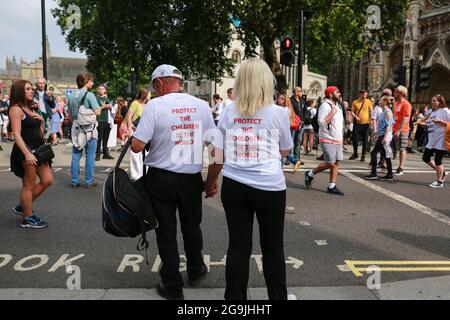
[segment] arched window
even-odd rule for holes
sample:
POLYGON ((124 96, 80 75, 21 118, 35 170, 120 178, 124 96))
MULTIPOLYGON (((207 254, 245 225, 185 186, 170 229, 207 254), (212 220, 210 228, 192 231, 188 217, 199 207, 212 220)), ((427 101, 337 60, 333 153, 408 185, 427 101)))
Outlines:
POLYGON ((242 61, 242 57, 241 53, 237 50, 234 50, 232 54, 232 58, 231 58, 233 62, 234 63, 236 64, 240 64, 242 61))

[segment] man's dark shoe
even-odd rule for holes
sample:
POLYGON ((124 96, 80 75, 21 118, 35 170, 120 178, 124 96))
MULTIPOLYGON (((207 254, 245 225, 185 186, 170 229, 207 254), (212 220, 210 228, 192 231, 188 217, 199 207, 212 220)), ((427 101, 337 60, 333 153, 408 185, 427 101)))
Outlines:
POLYGON ((359 157, 358 154, 354 154, 348 159, 351 160, 355 160, 359 157))
POLYGON ((406 148, 407 153, 410 154, 415 154, 416 153, 412 148, 408 147, 409 148, 406 148))
POLYGON ((114 160, 114 156, 113 158, 110 154, 108 154, 102 157, 104 158, 102 159, 107 160, 114 160))
POLYGON ((188 282, 191 287, 195 287, 199 285, 201 282, 201 281, 205 279, 208 274, 208 269, 205 264, 204 266, 203 264, 201 273, 197 276, 193 278, 190 278, 189 276, 189 280, 188 282))
POLYGON ((394 177, 393 175, 389 175, 388 173, 388 175, 381 177, 380 176, 380 180, 387 181, 394 181, 394 177))
POLYGON ((369 175, 364 177, 365 180, 378 180, 378 176, 375 174, 371 174, 369 175))
POLYGON ((0 151, 3 151, 3 149, 1 145, 0 147, 0 151))
POLYGON ((95 161, 98 161, 96 162, 100 161, 100 154, 96 154, 95 161))
POLYGON ((343 196, 345 196, 345 194, 336 187, 335 187, 332 189, 328 188, 327 191, 328 194, 343 196))
POLYGON ((175 288, 170 288, 166 287, 160 280, 157 285, 156 289, 158 294, 162 297, 168 300, 184 300, 183 290, 181 287, 175 288))
POLYGON ((366 160, 365 156, 364 154, 361 158, 361 162, 365 162, 366 160))

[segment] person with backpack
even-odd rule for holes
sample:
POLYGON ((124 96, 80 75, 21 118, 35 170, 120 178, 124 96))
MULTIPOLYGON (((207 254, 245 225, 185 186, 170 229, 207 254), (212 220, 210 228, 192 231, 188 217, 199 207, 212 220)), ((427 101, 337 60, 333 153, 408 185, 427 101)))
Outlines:
POLYGON ((159 225, 156 231, 158 248, 162 263, 160 272, 161 280, 157 285, 157 293, 168 300, 184 300, 183 290, 184 282, 180 270, 180 257, 177 241, 177 210, 183 236, 187 262, 187 272, 190 286, 196 286, 207 275, 208 269, 203 260, 203 238, 201 228, 202 214, 202 199, 204 184, 202 176, 203 166, 203 156, 206 143, 211 143, 213 136, 209 139, 206 134, 217 131, 208 103, 183 92, 182 87, 183 76, 180 70, 170 65, 161 65, 152 73, 152 86, 158 97, 150 101, 146 106, 132 141, 131 150, 136 153, 142 153, 149 145, 149 153, 145 160, 145 164, 149 169, 143 178, 148 194, 152 198, 156 217, 159 225))
POLYGON ((311 187, 314 179, 317 174, 325 171, 330 170, 330 182, 327 191, 328 194, 335 195, 344 196, 344 193, 337 188, 337 180, 339 173, 339 168, 340 162, 344 160, 343 141, 343 130, 344 122, 343 111, 338 102, 340 94, 338 87, 330 86, 325 91, 325 98, 322 103, 319 110, 318 120, 320 128, 319 133, 319 139, 324 155, 324 163, 320 164, 316 169, 305 173, 305 186, 307 190, 311 187))
POLYGON ((307 100, 307 109, 305 110, 303 128, 304 128, 303 147, 306 155, 310 155, 309 154, 312 150, 314 146, 315 134, 313 125, 313 121, 317 114, 317 100, 313 99, 307 100))
POLYGON ((84 149, 86 153, 85 178, 85 188, 94 188, 98 185, 94 183, 95 167, 95 157, 97 146, 98 135, 96 117, 100 115, 105 106, 100 107, 94 94, 90 92, 94 84, 92 76, 86 73, 78 75, 76 80, 78 88, 71 96, 69 100, 69 109, 72 126, 72 140, 73 144, 72 151, 71 174, 71 184, 72 190, 80 186, 79 178, 80 172, 80 162, 84 149), (81 109, 85 111, 91 110, 93 118, 91 121, 84 121, 85 115, 83 111, 83 124, 79 118, 81 109))

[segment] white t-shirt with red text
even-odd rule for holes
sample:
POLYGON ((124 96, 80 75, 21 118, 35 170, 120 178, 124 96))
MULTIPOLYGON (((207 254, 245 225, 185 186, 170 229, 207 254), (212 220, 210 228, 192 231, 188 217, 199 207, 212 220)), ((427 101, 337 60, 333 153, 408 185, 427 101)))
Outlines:
POLYGON ((146 144, 150 141, 150 151, 145 160, 145 165, 151 167, 184 174, 194 174, 202 172, 203 168, 203 157, 204 147, 206 142, 211 142, 212 137, 217 130, 208 104, 204 101, 184 93, 172 93, 152 100, 147 104, 145 108, 134 137, 146 144))
POLYGON ((223 141, 216 140, 212 143, 217 147, 224 150, 225 159, 223 176, 257 189, 267 191, 286 191, 286 183, 282 165, 282 157, 280 151, 293 149, 293 142, 290 130, 289 114, 286 110, 275 105, 271 105, 263 108, 253 117, 246 117, 239 114, 235 102, 224 109, 218 125, 223 141))

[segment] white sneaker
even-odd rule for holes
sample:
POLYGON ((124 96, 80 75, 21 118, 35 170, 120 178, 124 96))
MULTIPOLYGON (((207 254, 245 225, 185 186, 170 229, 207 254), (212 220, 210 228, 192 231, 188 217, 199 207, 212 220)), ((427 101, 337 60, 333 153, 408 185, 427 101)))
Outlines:
POLYGON ((294 301, 298 300, 296 296, 297 295, 292 294, 289 294, 288 297, 288 301, 294 301))
POLYGON ((429 185, 430 187, 435 189, 439 189, 444 187, 444 183, 437 181, 436 181, 429 185))

